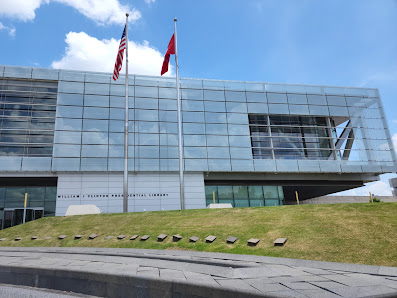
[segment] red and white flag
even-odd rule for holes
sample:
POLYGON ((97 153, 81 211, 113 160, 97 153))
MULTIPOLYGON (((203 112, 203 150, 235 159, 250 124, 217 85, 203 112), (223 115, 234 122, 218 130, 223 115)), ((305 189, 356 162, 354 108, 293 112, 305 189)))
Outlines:
POLYGON ((113 80, 115 81, 117 80, 119 76, 119 72, 121 71, 122 67, 123 59, 124 49, 126 49, 126 41, 127 43, 126 36, 126 25, 123 31, 121 39, 117 56, 116 60, 115 65, 113 76, 113 80))
POLYGON ((170 56, 171 54, 175 54, 175 48, 174 35, 176 34, 173 34, 169 43, 167 51, 165 55, 163 63, 161 72, 161 76, 168 71, 168 67, 170 56))

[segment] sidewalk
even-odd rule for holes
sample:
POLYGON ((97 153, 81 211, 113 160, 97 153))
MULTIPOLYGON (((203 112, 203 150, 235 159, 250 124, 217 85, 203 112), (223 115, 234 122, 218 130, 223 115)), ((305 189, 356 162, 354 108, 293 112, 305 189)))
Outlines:
POLYGON ((128 249, 96 248, 21 248, 1 247, 0 252, 0 283, 31 286, 104 297, 276 297, 397 297, 397 267, 372 266, 326 262, 232 254, 185 251, 128 249))

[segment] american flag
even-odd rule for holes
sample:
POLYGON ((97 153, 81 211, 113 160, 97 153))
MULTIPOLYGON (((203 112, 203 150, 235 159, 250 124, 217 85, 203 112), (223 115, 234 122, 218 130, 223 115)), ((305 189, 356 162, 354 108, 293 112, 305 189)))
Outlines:
POLYGON ((113 76, 113 80, 115 81, 117 80, 119 76, 119 72, 121 71, 123 59, 124 50, 126 47, 126 25, 123 31, 121 39, 117 56, 116 60, 115 65, 113 76))

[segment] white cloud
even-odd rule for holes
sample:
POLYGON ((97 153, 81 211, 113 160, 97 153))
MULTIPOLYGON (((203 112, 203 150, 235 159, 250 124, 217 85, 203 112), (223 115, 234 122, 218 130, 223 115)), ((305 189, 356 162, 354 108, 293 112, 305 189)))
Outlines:
POLYGON ((18 19, 24 21, 29 21, 35 19, 35 10, 39 8, 43 4, 49 3, 49 0, 0 0, 0 15, 18 19))
POLYGON ((110 24, 121 24, 125 23, 125 13, 130 13, 129 20, 132 22, 134 22, 141 18, 141 13, 135 9, 131 9, 128 5, 124 5, 120 4, 118 0, 56 0, 52 0, 54 1, 62 3, 72 7, 79 11, 83 15, 101 25, 110 24))
POLYGON ((15 37, 16 29, 12 27, 13 28, 5 26, 0 22, 0 30, 4 30, 8 31, 8 33, 11 37, 15 37))
MULTIPOLYGON (((69 32, 66 36, 65 40, 67 44, 66 50, 64 55, 60 60, 52 62, 52 68, 79 70, 90 71, 107 72, 112 73, 114 68, 117 52, 119 45, 119 40, 112 39, 108 40, 104 39, 100 40, 83 32, 78 33, 74 32, 69 32)), ((158 75, 160 74, 163 59, 163 55, 157 50, 149 45, 147 41, 140 43, 129 41, 129 74, 158 75)), ((167 74, 172 76, 173 70, 171 65, 171 70, 167 74)), ((122 74, 124 73, 125 61, 124 59, 122 74)))
POLYGON ((31 21, 36 17, 35 12, 41 5, 50 3, 50 1, 62 3, 75 9, 88 18, 101 25, 110 24, 121 24, 125 23, 125 13, 130 13, 130 22, 134 22, 141 18, 141 13, 137 10, 126 5, 122 5, 118 0, 0 0, 0 15, 25 21, 31 21))
POLYGON ((146 2, 148 5, 152 5, 150 4, 153 3, 157 0, 145 0, 145 4, 146 2))
POLYGON ((391 82, 395 81, 397 76, 397 72, 395 71, 391 71, 387 72, 382 72, 374 73, 362 79, 360 83, 359 84, 360 87, 367 87, 376 83, 374 82, 380 82, 378 81, 385 82, 391 82))
POLYGON ((369 196, 369 192, 370 192, 374 195, 381 196, 390 196, 392 195, 391 190, 389 184, 386 183, 382 181, 378 181, 374 182, 368 183, 366 185, 360 188, 353 189, 341 192, 332 195, 351 196, 369 196))

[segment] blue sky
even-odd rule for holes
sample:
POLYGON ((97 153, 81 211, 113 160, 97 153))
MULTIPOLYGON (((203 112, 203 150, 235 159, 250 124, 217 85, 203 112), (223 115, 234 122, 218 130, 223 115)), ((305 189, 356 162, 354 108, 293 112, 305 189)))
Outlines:
MULTIPOLYGON (((123 29, 126 10, 131 14, 129 26, 130 50, 130 73, 159 75, 163 57, 174 28, 173 18, 178 17, 178 45, 180 72, 181 77, 307 84, 368 87, 379 88, 391 133, 397 146, 397 0, 367 0, 297 1, 237 0, 197 1, 175 0, 171 1, 151 0, 0 0, 0 15, 1 65, 35 66, 112 72, 119 41, 123 29)), ((356 190, 348 194, 367 194, 368 189, 377 194, 390 194, 387 179, 397 175, 384 175, 381 182, 373 183, 362 190, 356 190)))

